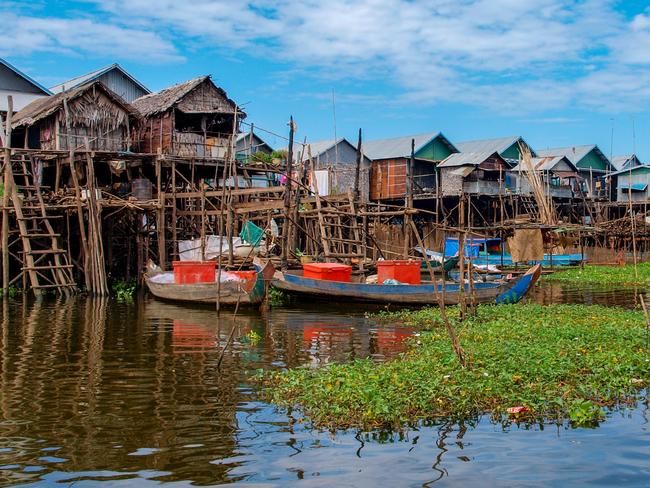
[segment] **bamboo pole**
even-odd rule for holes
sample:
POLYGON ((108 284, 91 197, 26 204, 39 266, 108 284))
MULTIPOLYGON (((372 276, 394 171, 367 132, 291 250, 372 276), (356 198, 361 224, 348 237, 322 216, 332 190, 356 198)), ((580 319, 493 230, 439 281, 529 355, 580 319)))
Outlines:
POLYGON ((8 208, 10 191, 13 191, 11 187, 12 178, 11 177, 11 134, 12 130, 11 126, 13 111, 13 97, 8 95, 7 100, 8 107, 5 122, 4 155, 4 170, 2 204, 3 209, 2 212, 2 295, 4 299, 8 296, 9 280, 9 212, 8 208))
POLYGON ((288 152, 286 170, 286 176, 284 200, 284 218, 282 251, 281 264, 282 271, 286 271, 288 267, 289 249, 290 245, 289 240, 290 232, 289 225, 290 217, 291 195, 292 168, 293 160, 293 150, 295 125, 292 115, 289 122, 289 137, 288 152))

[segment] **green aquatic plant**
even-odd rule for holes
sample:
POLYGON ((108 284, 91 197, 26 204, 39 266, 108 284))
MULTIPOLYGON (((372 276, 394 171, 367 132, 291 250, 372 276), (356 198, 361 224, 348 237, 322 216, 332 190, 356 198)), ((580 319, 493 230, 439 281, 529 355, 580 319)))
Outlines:
MULTIPOLYGON (((16 297, 22 293, 22 290, 16 287, 12 286, 9 286, 7 292, 7 297, 12 298, 16 297)), ((1 297, 3 293, 1 288, 0 291, 0 297, 1 297)))
POLYGON ((267 293, 267 300, 270 306, 281 306, 286 304, 290 301, 290 297, 285 293, 281 290, 277 289, 273 287, 270 287, 267 293))
POLYGON ((622 266, 587 265, 582 268, 574 268, 558 272, 548 275, 543 278, 546 281, 573 284, 608 285, 609 286, 631 286, 650 287, 650 263, 639 263, 635 272, 634 265, 630 264, 622 266))
POLYGON ((253 330, 250 330, 249 332, 240 338, 241 343, 246 343, 252 345, 256 345, 260 342, 261 338, 260 334, 253 330))
POLYGON ((459 322, 457 306, 448 308, 449 317, 457 329, 468 363, 467 368, 462 368, 457 361, 437 308, 382 314, 381 319, 418 326, 421 334, 413 339, 407 352, 389 362, 378 364, 368 359, 357 360, 344 364, 331 364, 318 369, 299 368, 286 371, 260 374, 266 397, 278 405, 289 408, 297 406, 315 426, 330 428, 393 428, 421 420, 442 417, 465 419, 488 413, 496 421, 559 422, 570 420, 574 426, 592 425, 600 421, 606 408, 636 402, 638 393, 650 379, 650 356, 647 346, 647 334, 642 314, 635 311, 597 306, 520 304, 497 306, 479 306, 476 315, 459 322))
POLYGON ((112 289, 118 301, 132 302, 134 297, 137 290, 137 285, 136 280, 132 279, 130 280, 121 280, 116 282, 112 284, 112 289))

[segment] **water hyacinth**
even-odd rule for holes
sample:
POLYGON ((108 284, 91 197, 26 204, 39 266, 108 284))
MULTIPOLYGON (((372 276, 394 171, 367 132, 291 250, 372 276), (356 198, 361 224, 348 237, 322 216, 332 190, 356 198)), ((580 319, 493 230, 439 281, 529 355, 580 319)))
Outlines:
POLYGON ((633 264, 628 264, 621 266, 587 265, 582 268, 574 268, 553 273, 544 277, 545 281, 586 285, 629 286, 637 286, 645 288, 650 288, 650 262, 637 264, 636 272, 633 264))
POLYGON ((604 418, 603 409, 625 403, 633 403, 650 379, 650 367, 647 332, 642 314, 634 311, 596 306, 570 305, 521 305, 479 306, 476 316, 459 323, 457 307, 448 309, 457 329, 468 360, 467 369, 459 365, 437 309, 429 309, 383 314, 379 319, 421 327, 420 344, 393 360, 381 365, 366 359, 343 364, 331 364, 316 370, 304 368, 263 374, 261 378, 268 398, 280 406, 299 408, 315 426, 327 428, 395 428, 424 419, 439 417, 468 418, 489 412, 495 420, 535 422, 570 422, 574 425, 595 425, 604 418))

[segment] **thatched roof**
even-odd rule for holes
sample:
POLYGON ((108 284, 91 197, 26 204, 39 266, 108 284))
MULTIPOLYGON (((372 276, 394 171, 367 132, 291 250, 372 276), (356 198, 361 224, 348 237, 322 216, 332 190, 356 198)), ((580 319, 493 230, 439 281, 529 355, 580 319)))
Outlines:
POLYGON ((120 97, 114 93, 99 81, 95 81, 54 95, 50 97, 41 98, 34 101, 15 114, 13 118, 13 127, 30 126, 62 109, 63 109, 65 99, 68 103, 82 96, 90 90, 99 90, 127 113, 135 117, 139 116, 137 111, 120 97))
MULTIPOLYGON (((146 117, 165 112, 179 103, 190 93, 205 82, 209 82, 223 98, 231 108, 231 113, 234 113, 236 106, 235 102, 229 98, 224 90, 216 86, 211 80, 211 76, 202 76, 177 84, 156 92, 139 98, 134 101, 133 105, 142 115, 146 117)), ((240 115, 246 115, 239 111, 240 115)))

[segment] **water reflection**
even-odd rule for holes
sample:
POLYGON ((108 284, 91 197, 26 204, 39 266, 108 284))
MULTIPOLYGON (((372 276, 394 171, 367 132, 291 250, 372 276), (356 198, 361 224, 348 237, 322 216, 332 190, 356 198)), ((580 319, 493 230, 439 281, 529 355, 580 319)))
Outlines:
MULTIPOLYGON (((612 481, 614 474, 625 474, 624 483, 632 485, 648 474, 645 460, 650 453, 647 426, 647 405, 616 415, 595 431, 555 429, 525 431, 514 427, 508 432, 484 420, 475 426, 444 423, 395 434, 321 433, 306 428, 295 413, 286 414, 258 400, 250 374, 258 369, 311 366, 363 357, 382 361, 404 351, 414 328, 374 324, 362 314, 336 310, 273 310, 264 314, 243 311, 235 317, 228 311, 218 316, 210 307, 194 309, 146 299, 128 305, 105 300, 79 298, 67 300, 20 300, 3 303, 0 336, 0 486, 32 482, 90 484, 99 480, 138 486, 173 481, 207 484, 237 481, 281 486, 293 480, 318 480, 325 485, 372 486, 390 481, 399 485, 462 482, 478 484, 547 484, 581 472, 594 482, 612 481), (541 458, 555 463, 552 469, 536 469, 541 458)), ((541 287, 533 298, 541 302, 559 301, 570 292, 541 287)), ((579 295, 585 302, 611 299, 600 293, 579 295)), ((630 303, 628 295, 620 304, 630 303)))

